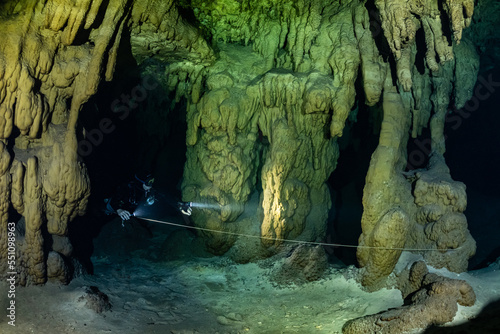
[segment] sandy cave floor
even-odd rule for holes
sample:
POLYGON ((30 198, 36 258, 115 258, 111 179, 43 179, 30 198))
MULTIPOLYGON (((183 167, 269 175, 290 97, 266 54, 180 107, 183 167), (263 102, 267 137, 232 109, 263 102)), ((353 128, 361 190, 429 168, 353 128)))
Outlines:
MULTIPOLYGON (((0 319, 0 333, 173 333, 177 334, 200 333, 252 333, 267 334, 290 333, 341 333, 341 328, 347 320, 403 305, 399 290, 384 289, 373 293, 364 292, 354 278, 357 268, 332 265, 327 275, 322 280, 299 286, 278 287, 270 281, 269 276, 272 266, 269 261, 260 263, 236 264, 223 257, 191 257, 163 262, 155 260, 155 254, 164 241, 167 230, 162 227, 153 228, 153 237, 145 237, 135 231, 116 230, 116 225, 98 237, 93 261, 95 274, 80 276, 66 286, 53 283, 41 286, 18 287, 16 293, 16 328, 7 324, 8 319, 4 316, 0 319), (95 286, 109 297, 112 309, 99 314, 87 307, 83 297, 88 286, 95 286), (147 240, 147 245, 129 242, 136 239, 147 240)), ((500 271, 497 265, 490 268, 457 276, 470 281, 479 299, 476 305, 468 308, 460 307, 454 323, 473 317, 489 301, 500 296, 500 271)), ((7 288, 6 282, 0 282, 1 299, 5 299, 7 288)), ((441 274, 456 276, 441 270, 441 274)), ((5 300, 1 302, 4 310, 5 300)))

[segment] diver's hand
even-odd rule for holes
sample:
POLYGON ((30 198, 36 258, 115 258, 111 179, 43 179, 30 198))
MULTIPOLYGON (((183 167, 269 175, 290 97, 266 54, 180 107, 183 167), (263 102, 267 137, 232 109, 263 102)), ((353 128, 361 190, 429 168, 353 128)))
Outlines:
POLYGON ((131 214, 127 210, 119 209, 117 211, 118 216, 123 220, 129 220, 131 218, 131 214))
POLYGON ((180 205, 179 209, 184 215, 189 216, 192 214, 191 203, 189 202, 187 203, 179 203, 180 205))
POLYGON ((181 208, 181 212, 185 215, 190 216, 192 213, 192 211, 191 207, 186 208, 188 209, 181 208))

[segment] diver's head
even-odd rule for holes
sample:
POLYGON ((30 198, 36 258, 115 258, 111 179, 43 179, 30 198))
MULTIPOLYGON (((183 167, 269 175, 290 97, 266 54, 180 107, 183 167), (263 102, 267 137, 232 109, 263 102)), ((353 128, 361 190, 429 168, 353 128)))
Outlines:
POLYGON ((143 188, 145 191, 149 191, 151 189, 154 182, 154 178, 151 173, 146 172, 142 172, 140 173, 136 173, 135 175, 135 179, 141 183, 143 188))

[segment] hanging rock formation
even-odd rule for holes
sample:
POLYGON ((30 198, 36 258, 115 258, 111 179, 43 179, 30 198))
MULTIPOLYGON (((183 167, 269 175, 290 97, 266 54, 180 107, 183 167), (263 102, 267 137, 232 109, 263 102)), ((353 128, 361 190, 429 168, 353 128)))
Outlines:
POLYGON ((443 21, 449 20, 451 26, 446 28, 452 29, 453 38, 456 43, 460 43, 462 36, 462 30, 470 24, 473 13, 474 0, 447 0, 443 1, 433 0, 413 0, 409 1, 391 0, 375 0, 375 4, 380 12, 382 26, 385 36, 396 61, 396 72, 399 82, 403 87, 404 91, 410 91, 412 84, 411 68, 413 64, 411 58, 411 49, 415 45, 417 31, 422 28, 425 35, 426 53, 425 58, 428 68, 434 71, 439 71, 439 65, 453 58, 453 53, 450 40, 452 36, 446 36, 443 32, 443 21), (447 17, 440 17, 443 11, 447 17), (442 12, 439 6, 443 7, 442 12))

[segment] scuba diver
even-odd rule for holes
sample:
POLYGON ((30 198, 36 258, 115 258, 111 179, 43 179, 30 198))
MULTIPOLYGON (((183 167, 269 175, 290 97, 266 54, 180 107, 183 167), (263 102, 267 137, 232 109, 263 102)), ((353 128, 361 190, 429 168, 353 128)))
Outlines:
POLYGON ((171 212, 173 208, 175 212, 179 211, 186 216, 190 216, 192 211, 190 202, 178 202, 164 194, 158 192, 153 189, 154 177, 149 173, 145 172, 143 173, 135 174, 134 180, 118 188, 113 196, 104 200, 105 206, 104 211, 107 215, 116 214, 124 221, 129 220, 139 206, 149 206, 158 201, 167 204, 171 212))

